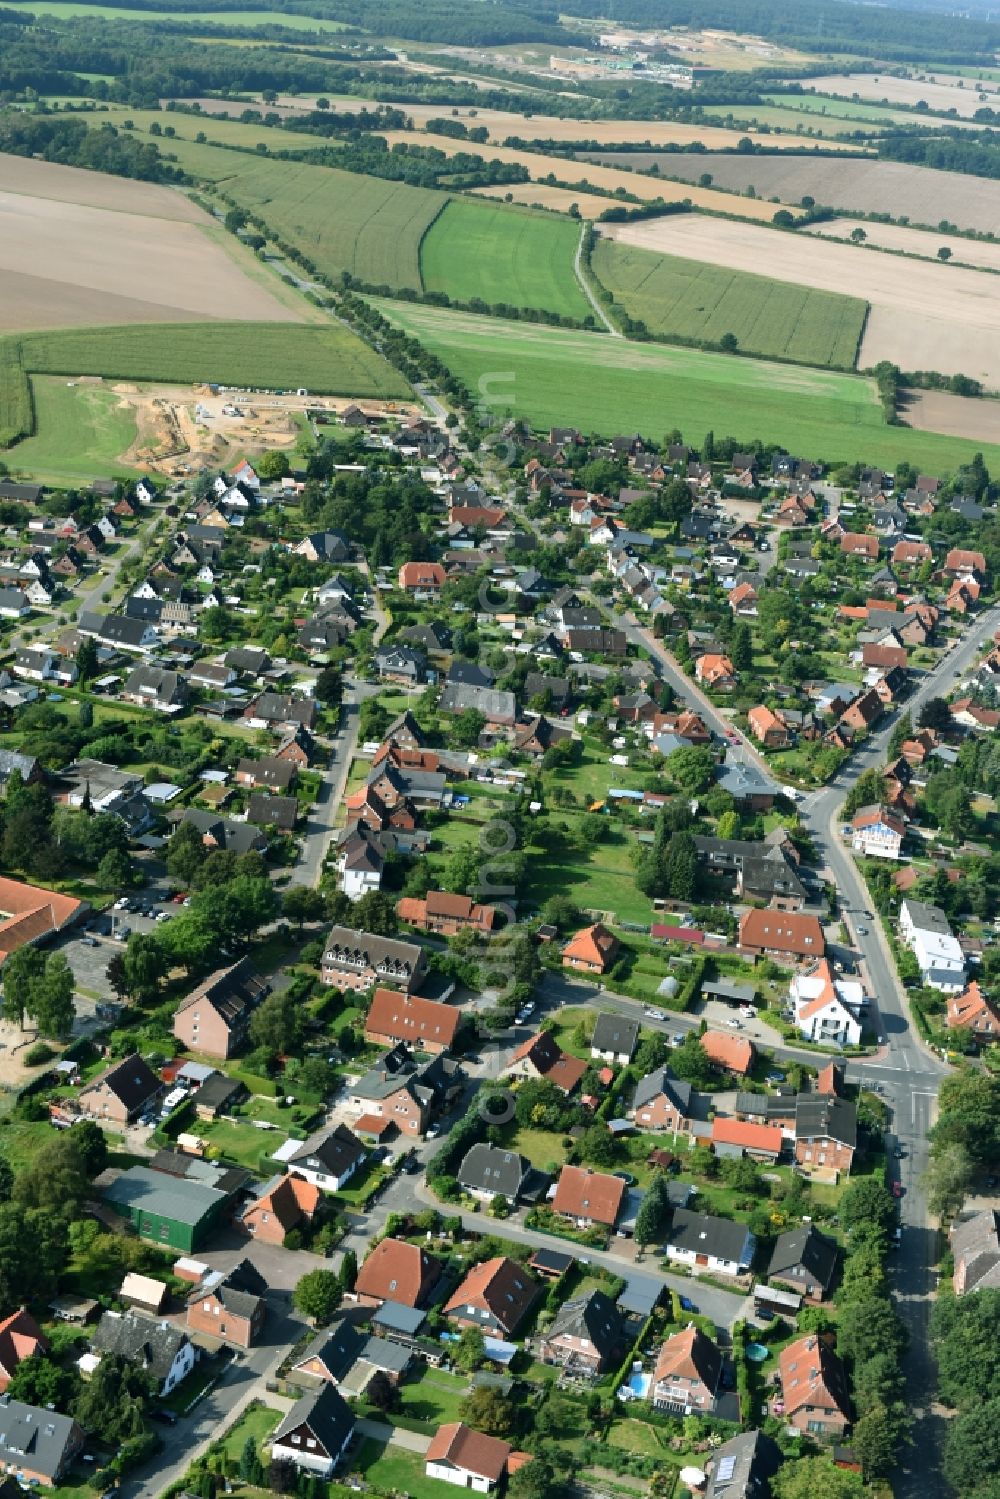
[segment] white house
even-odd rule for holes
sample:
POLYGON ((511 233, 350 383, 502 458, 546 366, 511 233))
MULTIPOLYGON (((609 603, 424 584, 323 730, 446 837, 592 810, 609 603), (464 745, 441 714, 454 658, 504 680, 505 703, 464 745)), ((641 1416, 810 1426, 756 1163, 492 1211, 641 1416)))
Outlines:
POLYGON ((14 673, 19 677, 33 681, 56 681, 69 685, 76 679, 77 671, 74 663, 66 662, 54 652, 41 647, 24 647, 17 650, 13 666, 14 673))
POLYGON ((425 1476, 480 1493, 491 1493, 502 1481, 511 1452, 510 1444, 501 1439, 483 1434, 458 1421, 440 1426, 425 1455, 425 1476))
POLYGON ((828 961, 823 959, 806 974, 797 974, 792 980, 789 991, 796 1023, 802 1036, 808 1040, 845 1047, 860 1044, 862 1030, 859 1016, 866 1003, 863 986, 858 981, 835 978, 828 961))
POLYGON ((700 1270, 731 1276, 750 1272, 756 1247, 756 1239, 745 1224, 680 1208, 674 1210, 671 1225, 663 1244, 668 1258, 689 1267, 696 1272, 700 1270))
POLYGON ((289 1140, 273 1157, 284 1161, 290 1173, 302 1177, 323 1192, 337 1192, 350 1180, 367 1155, 367 1149, 346 1125, 341 1124, 317 1141, 304 1143, 289 1140))
POLYGON ((7 618, 20 618, 30 613, 30 606, 25 594, 21 589, 10 587, 0 587, 0 617, 7 618))
POLYGON ((329 1478, 349 1446, 354 1433, 355 1416, 341 1394, 332 1384, 324 1383, 320 1389, 303 1395, 288 1413, 275 1432, 271 1445, 271 1461, 288 1460, 298 1468, 329 1478))
POLYGON ((605 1012, 598 1017, 592 1039, 591 1056, 593 1060, 602 1060, 624 1066, 630 1063, 639 1039, 639 1023, 637 1019, 605 1012))
POLYGON ((193 1369, 199 1353, 183 1330, 167 1322, 155 1322, 131 1312, 123 1314, 105 1310, 94 1332, 92 1345, 97 1355, 119 1356, 132 1363, 139 1364, 156 1379, 160 1396, 166 1396, 181 1383, 193 1369))
POLYGON ((112 541, 116 539, 118 535, 118 530, 113 520, 109 515, 105 514, 100 517, 95 523, 98 530, 106 541, 112 541))
POLYGON ((380 889, 385 859, 381 848, 375 837, 361 828, 356 828, 347 833, 339 847, 335 862, 339 878, 340 889, 353 901, 370 891, 380 889))
POLYGON ((902 818, 880 805, 873 805, 858 810, 851 823, 851 836, 853 849, 868 857, 899 859, 905 831, 905 824, 902 818))
POLYGON ((940 908, 907 898, 901 905, 899 921, 900 936, 913 952, 921 971, 923 982, 941 992, 958 993, 965 988, 966 970, 963 952, 951 929, 948 919, 940 908))

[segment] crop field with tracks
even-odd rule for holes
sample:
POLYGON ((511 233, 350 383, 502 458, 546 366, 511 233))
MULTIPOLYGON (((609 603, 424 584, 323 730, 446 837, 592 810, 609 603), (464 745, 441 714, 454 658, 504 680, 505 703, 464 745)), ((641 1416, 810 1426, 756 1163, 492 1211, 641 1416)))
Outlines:
POLYGON ((478 297, 488 304, 540 309, 581 320, 592 312, 574 274, 574 259, 580 238, 580 224, 569 218, 461 199, 450 201, 425 235, 420 252, 420 269, 425 290, 446 293, 455 300, 468 301, 478 297))

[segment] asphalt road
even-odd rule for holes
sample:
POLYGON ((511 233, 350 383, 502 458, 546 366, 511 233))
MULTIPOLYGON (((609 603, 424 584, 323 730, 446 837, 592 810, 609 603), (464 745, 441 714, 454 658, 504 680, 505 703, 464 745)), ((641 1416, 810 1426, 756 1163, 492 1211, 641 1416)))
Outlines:
MULTIPOLYGON (((914 1421, 911 1446, 905 1449, 894 1482, 895 1499, 921 1499, 944 1488, 939 1476, 941 1422, 932 1409, 934 1369, 926 1331, 936 1283, 933 1267, 939 1256, 937 1237, 920 1184, 929 1160, 927 1133, 934 1120, 937 1091, 948 1067, 919 1039, 880 921, 860 915, 868 908, 869 895, 851 853, 839 834, 839 809, 859 774, 884 763, 898 712, 909 712, 915 724, 927 699, 947 693, 969 670, 1000 623, 1000 606, 992 606, 973 619, 961 641, 922 677, 902 708, 890 716, 845 763, 833 781, 799 803, 799 812, 825 871, 834 883, 879 1012, 885 1044, 876 1058, 848 1066, 851 1081, 879 1083, 891 1113, 890 1144, 902 1147, 902 1159, 890 1158, 890 1179, 900 1183, 901 1244, 893 1263, 892 1286, 910 1340, 905 1362, 908 1398, 914 1421), (867 931, 857 932, 858 919, 867 931)), ((632 642, 647 649, 678 696, 699 711, 715 733, 728 737, 735 728, 682 672, 661 643, 648 631, 627 620, 619 622, 632 642)), ((740 734, 740 754, 758 764, 764 764, 754 747, 740 734)), ((795 1056, 793 1049, 781 1049, 777 1054, 795 1056)), ((663 1028, 675 1025, 673 1016, 663 1028)))

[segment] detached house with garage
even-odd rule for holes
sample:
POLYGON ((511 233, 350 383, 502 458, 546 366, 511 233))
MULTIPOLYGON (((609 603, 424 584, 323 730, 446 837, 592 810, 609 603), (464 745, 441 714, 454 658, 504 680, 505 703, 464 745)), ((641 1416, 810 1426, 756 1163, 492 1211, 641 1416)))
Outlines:
POLYGON ((857 1118, 855 1104, 836 1096, 815 1094, 800 1094, 796 1100, 794 1156, 796 1164, 807 1174, 835 1181, 841 1173, 850 1172, 857 1143, 857 1118))
POLYGON ((686 1135, 690 1130, 692 1107, 692 1085, 677 1079, 666 1065, 646 1075, 637 1085, 633 1104, 636 1123, 644 1130, 663 1130, 686 1135))
POLYGON ((671 1225, 664 1238, 664 1247, 668 1258, 689 1267, 696 1273, 701 1269, 714 1273, 732 1276, 748 1273, 751 1268, 757 1241, 746 1224, 699 1213, 678 1207, 673 1213, 671 1225))
POLYGON ((598 1016, 591 1044, 591 1058, 625 1066, 630 1063, 638 1043, 640 1027, 638 1020, 612 1013, 605 1013, 598 1016))
POLYGON ((477 1326, 486 1334, 506 1340, 513 1336, 541 1293, 541 1288, 522 1266, 505 1255, 473 1266, 443 1308, 444 1314, 460 1326, 477 1326))
POLYGON ((542 1077, 551 1082, 567 1095, 576 1088, 587 1069, 587 1062, 561 1051, 551 1031, 541 1031, 529 1038, 514 1051, 505 1070, 505 1074, 517 1077, 542 1077))
POLYGON ((299 1470, 326 1479, 330 1477, 350 1445, 354 1432, 356 1419, 351 1408, 333 1385, 326 1383, 320 1389, 303 1395, 288 1413, 275 1432, 271 1442, 271 1461, 290 1461, 299 1470))
POLYGON ((585 1167, 563 1165, 551 1205, 555 1212, 573 1220, 581 1227, 595 1225, 613 1229, 621 1212, 625 1191, 625 1182, 617 1177, 585 1167))
POLYGON ((160 1397, 169 1395, 193 1369, 198 1356, 197 1351, 184 1331, 168 1322, 155 1322, 130 1312, 123 1314, 105 1310, 93 1333, 92 1346, 96 1353, 120 1357, 143 1368, 155 1380, 160 1397))
POLYGON ((491 1493, 499 1487, 506 1473, 513 1454, 509 1443, 499 1438, 483 1434, 458 1421, 441 1425, 427 1450, 425 1458, 425 1473, 427 1477, 480 1493, 491 1493))
POLYGON ((767 1271, 767 1279, 799 1293, 808 1300, 815 1302, 822 1301, 830 1291, 838 1263, 838 1248, 835 1241, 826 1237, 811 1223, 783 1233, 776 1240, 767 1271))
POLYGON ((562 951, 562 966, 579 971, 603 974, 614 964, 619 948, 619 942, 610 931, 599 922, 578 932, 571 938, 562 951))
POLYGON ((266 1315, 267 1284, 250 1261, 245 1259, 227 1272, 214 1272, 187 1298, 186 1323, 189 1330, 208 1335, 242 1348, 249 1348, 257 1341, 262 1331, 266 1315))
POLYGON ((284 1161, 290 1174, 303 1179, 322 1192, 336 1193, 348 1183, 367 1156, 367 1149, 345 1124, 339 1124, 324 1136, 290 1151, 287 1145, 281 1149, 278 1158, 284 1161))
POLYGON ((692 1325, 673 1335, 662 1345, 654 1367, 649 1397, 656 1409, 682 1415, 699 1414, 708 1415, 714 1411, 722 1373, 723 1357, 716 1344, 696 1326, 692 1325))
POLYGON ((386 1301, 414 1308, 426 1306, 442 1276, 442 1263, 421 1247, 393 1238, 384 1238, 375 1246, 359 1270, 352 1295, 354 1300, 365 1306, 379 1307, 386 1301))
POLYGON ((785 1347, 778 1357, 783 1421, 800 1431, 815 1437, 833 1439, 842 1436, 850 1421, 850 1398, 844 1367, 835 1353, 816 1334, 811 1334, 785 1347))
POLYGON ((480 1201, 489 1202, 499 1196, 513 1204, 521 1198, 533 1176, 540 1183, 547 1179, 534 1169, 529 1161, 519 1154, 481 1141, 469 1149, 458 1168, 457 1179, 462 1188, 480 1201))
POLYGON ((9 1473, 17 1473, 27 1486, 56 1487, 83 1448, 85 1441, 84 1432, 75 1420, 47 1408, 30 1405, 3 1394, 0 1398, 0 1464, 9 1473))
POLYGON ((825 940, 819 918, 811 914, 780 911, 769 908, 747 910, 740 921, 738 944, 744 955, 755 957, 767 956, 786 962, 790 959, 797 962, 821 958, 825 951, 825 940))
POLYGON ((596 1378, 620 1360, 627 1346, 625 1317, 613 1300, 601 1290, 595 1289, 584 1295, 565 1302, 539 1342, 540 1362, 561 1366, 570 1377, 596 1378))
POLYGON ((371 1043, 393 1047, 400 1041, 437 1055, 453 1046, 461 1018, 461 1012, 454 1006, 379 987, 375 992, 365 1023, 365 1038, 371 1043))
POLYGON ((972 980, 961 994, 948 996, 947 1007, 947 1025, 949 1029, 963 1032, 979 1046, 991 1045, 1000 1040, 1000 1008, 983 993, 977 981, 972 980))
POLYGON ((159 1094, 162 1087, 160 1080, 136 1052, 106 1069, 81 1090, 76 1100, 81 1112, 99 1120, 108 1120, 122 1125, 132 1123, 159 1094))

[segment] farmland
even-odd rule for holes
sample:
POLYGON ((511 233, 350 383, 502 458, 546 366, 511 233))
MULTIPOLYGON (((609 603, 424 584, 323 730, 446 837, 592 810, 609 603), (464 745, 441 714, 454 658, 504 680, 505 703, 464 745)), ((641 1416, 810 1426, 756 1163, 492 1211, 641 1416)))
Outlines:
POLYGON ((727 332, 735 335, 743 352, 842 369, 853 369, 866 316, 866 303, 858 298, 809 289, 778 280, 669 255, 657 254, 602 237, 596 246, 592 262, 595 273, 631 318, 642 320, 652 333, 699 342, 717 343, 727 332))
POLYGON ((63 379, 42 376, 31 379, 37 434, 23 441, 8 457, 18 466, 47 482, 69 484, 82 482, 98 474, 126 473, 129 468, 119 460, 135 439, 136 423, 130 408, 112 391, 100 386, 70 385, 63 379))
POLYGON ((937 261, 939 251, 943 246, 949 250, 952 265, 962 264, 1000 272, 1000 244, 912 228, 905 225, 880 223, 849 218, 838 218, 815 223, 803 232, 838 240, 848 240, 856 230, 862 230, 868 245, 937 261))
POLYGON ((833 293, 848 286, 872 305, 858 362, 867 369, 887 358, 906 370, 925 369, 966 374, 995 389, 1000 387, 1000 302, 993 279, 982 271, 892 256, 859 246, 698 215, 684 215, 659 220, 603 227, 608 236, 635 248, 680 254, 711 265, 742 271, 765 264, 775 279, 833 293))
POLYGON ((460 199, 449 202, 425 235, 420 252, 420 270, 425 290, 444 293, 461 302, 479 298, 488 303, 539 309, 582 320, 592 311, 574 275, 574 257, 580 240, 580 225, 569 218, 460 199))
POLYGON ((637 430, 654 435, 677 426, 687 440, 699 443, 708 429, 746 439, 755 436, 831 461, 866 461, 890 467, 904 459, 936 473, 967 460, 981 447, 988 463, 1000 463, 1000 448, 884 424, 873 383, 860 377, 608 338, 599 334, 542 328, 418 306, 379 302, 382 314, 433 350, 471 389, 488 370, 512 371, 510 415, 522 416, 538 428, 569 424, 604 434, 637 430))
MULTIPOLYGON (((199 23, 212 24, 229 27, 243 27, 280 26, 291 29, 313 32, 334 31, 343 29, 345 23, 279 11, 251 10, 198 11, 196 19, 199 23)), ((64 19, 75 17, 93 18, 98 17, 115 20, 130 19, 146 21, 177 21, 177 12, 173 10, 140 9, 132 11, 127 8, 85 3, 85 0, 30 0, 23 8, 41 18, 64 19)))
MULTIPOLYGON (((251 388, 305 387, 316 392, 388 399, 408 394, 406 384, 389 365, 345 328, 222 323, 144 327, 113 327, 32 334, 0 341, 0 447, 31 431, 31 410, 27 394, 28 376, 48 374, 72 377, 91 375, 127 380, 188 384, 209 382, 251 388)), ((38 438, 57 435, 45 432, 39 411, 38 438)), ((22 451, 13 452, 10 461, 21 462, 22 451)))
MULTIPOLYGON (((1000 182, 902 163, 850 158, 772 156, 677 152, 668 155, 640 154, 649 165, 657 158, 664 172, 695 184, 706 174, 711 175, 714 187, 744 194, 752 185, 758 201, 737 204, 723 194, 724 211, 745 214, 748 207, 760 210, 759 216, 773 217, 774 205, 760 202, 764 198, 796 207, 807 194, 817 202, 844 212, 881 213, 933 228, 945 219, 964 230, 1000 233, 1000 182)), ((637 177, 631 180, 641 182, 652 179, 637 177)))
POLYGON ((808 79, 808 86, 819 95, 836 95, 850 99, 854 96, 866 101, 915 107, 921 102, 931 111, 943 113, 953 109, 960 118, 970 119, 983 102, 979 96, 981 92, 988 95, 987 103, 996 109, 1000 87, 995 83, 974 83, 947 76, 923 75, 918 78, 903 78, 881 74, 838 74, 808 79))
POLYGON ((259 214, 269 227, 309 257, 321 272, 336 278, 344 271, 368 283, 385 287, 420 289, 420 247, 423 236, 449 199, 439 192, 315 165, 251 159, 241 154, 237 170, 225 179, 224 192, 252 214, 259 214))
POLYGON ((486 199, 510 197, 516 203, 564 213, 575 203, 583 218, 598 219, 611 205, 609 198, 586 192, 539 183, 509 185, 499 184, 474 190, 474 196, 486 199))

